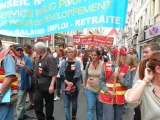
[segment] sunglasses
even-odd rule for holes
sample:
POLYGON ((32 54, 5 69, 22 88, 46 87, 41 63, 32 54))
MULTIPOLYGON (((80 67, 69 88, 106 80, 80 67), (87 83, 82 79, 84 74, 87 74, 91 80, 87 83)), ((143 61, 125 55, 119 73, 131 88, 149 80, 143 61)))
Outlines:
POLYGON ((17 51, 20 52, 18 51, 23 52, 23 49, 18 49, 15 51, 17 51))

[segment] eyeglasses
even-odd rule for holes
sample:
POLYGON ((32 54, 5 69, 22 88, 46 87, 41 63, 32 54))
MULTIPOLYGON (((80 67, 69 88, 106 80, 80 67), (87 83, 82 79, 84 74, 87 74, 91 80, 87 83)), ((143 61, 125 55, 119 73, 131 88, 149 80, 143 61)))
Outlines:
POLYGON ((18 49, 15 51, 17 51, 20 52, 18 51, 23 52, 23 49, 18 49))

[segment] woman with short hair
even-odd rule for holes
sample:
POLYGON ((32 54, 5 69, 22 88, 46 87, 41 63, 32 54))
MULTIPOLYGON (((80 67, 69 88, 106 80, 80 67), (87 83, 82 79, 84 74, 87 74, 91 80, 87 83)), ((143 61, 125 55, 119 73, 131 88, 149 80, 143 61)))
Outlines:
POLYGON ((62 61, 60 69, 60 76, 63 83, 62 92, 63 90, 64 102, 64 106, 65 116, 66 120, 71 120, 76 120, 77 109, 78 103, 77 104, 79 90, 80 84, 79 85, 80 80, 81 70, 80 62, 77 60, 75 60, 75 55, 74 48, 68 47, 67 50, 67 59, 62 61), (72 104, 72 119, 71 119, 70 112, 70 101, 72 104))

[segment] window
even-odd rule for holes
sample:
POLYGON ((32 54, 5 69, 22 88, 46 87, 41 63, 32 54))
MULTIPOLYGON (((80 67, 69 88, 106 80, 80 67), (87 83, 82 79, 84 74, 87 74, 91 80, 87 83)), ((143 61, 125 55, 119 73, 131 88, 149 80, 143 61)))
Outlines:
POLYGON ((154 16, 155 14, 155 0, 151 0, 153 1, 152 4, 152 12, 151 16, 154 16))
POLYGON ((145 10, 145 17, 144 15, 145 19, 145 25, 148 25, 149 24, 148 21, 147 8, 145 10))

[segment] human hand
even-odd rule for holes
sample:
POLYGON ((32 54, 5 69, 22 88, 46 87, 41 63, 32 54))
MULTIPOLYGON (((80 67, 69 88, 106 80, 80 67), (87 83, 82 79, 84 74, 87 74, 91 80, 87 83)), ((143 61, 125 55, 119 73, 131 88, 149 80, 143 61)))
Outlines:
POLYGON ((71 82, 67 82, 67 85, 71 87, 73 86, 73 83, 71 82))
POLYGON ((19 65, 23 68, 25 67, 25 60, 23 59, 21 60, 19 65))
POLYGON ((49 94, 52 94, 54 91, 54 86, 52 85, 50 85, 48 92, 49 90, 49 94))
POLYGON ((112 97, 114 97, 114 95, 113 91, 108 91, 109 95, 112 97))
POLYGON ((145 72, 144 79, 143 80, 147 82, 147 83, 151 81, 153 79, 154 75, 153 71, 151 69, 147 68, 145 68, 145 72))
POLYGON ((113 75, 115 78, 119 78, 119 77, 118 73, 114 72, 113 75))

